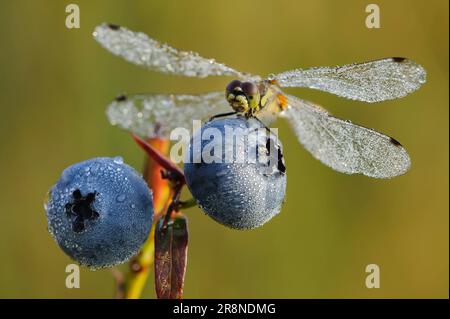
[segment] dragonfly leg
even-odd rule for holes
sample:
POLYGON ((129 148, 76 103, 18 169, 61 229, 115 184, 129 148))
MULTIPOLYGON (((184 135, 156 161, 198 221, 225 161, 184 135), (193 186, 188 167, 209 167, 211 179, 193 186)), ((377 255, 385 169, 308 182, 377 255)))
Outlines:
POLYGON ((208 122, 214 120, 214 119, 228 116, 237 114, 237 112, 235 111, 233 112, 223 113, 215 115, 209 118, 208 122))
MULTIPOLYGON (((268 133, 273 135, 276 136, 277 136, 276 134, 272 132, 270 128, 265 125, 265 123, 263 123, 260 119, 255 116, 252 116, 252 118, 256 119, 260 124, 264 126, 264 127, 268 133)), ((257 130, 256 128, 255 130, 257 130)))

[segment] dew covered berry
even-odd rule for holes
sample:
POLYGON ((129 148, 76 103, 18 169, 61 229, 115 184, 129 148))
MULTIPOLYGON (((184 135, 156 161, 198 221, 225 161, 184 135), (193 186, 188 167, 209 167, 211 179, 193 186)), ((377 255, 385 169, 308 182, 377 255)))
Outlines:
POLYGON ((185 160, 184 171, 187 184, 191 192, 204 212, 218 222, 231 228, 244 230, 259 227, 279 213, 285 196, 286 182, 286 172, 282 150, 282 146, 277 137, 266 129, 257 119, 239 116, 235 118, 216 119, 205 124, 201 129, 194 133, 189 146, 189 152, 185 160))
POLYGON ((48 201, 45 206, 49 231, 63 251, 73 259, 81 264, 94 269, 112 266, 126 261, 137 253, 149 234, 153 218, 153 205, 152 194, 146 183, 134 169, 123 162, 122 157, 114 158, 96 158, 78 163, 65 169, 56 184, 50 189, 48 201))

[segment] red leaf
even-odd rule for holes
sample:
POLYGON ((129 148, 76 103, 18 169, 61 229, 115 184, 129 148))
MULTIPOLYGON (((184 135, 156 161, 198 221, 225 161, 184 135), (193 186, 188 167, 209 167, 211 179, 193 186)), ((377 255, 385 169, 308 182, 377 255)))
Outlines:
POLYGON ((164 218, 159 219, 155 232, 155 282, 157 297, 160 299, 180 299, 182 298, 187 259, 188 232, 187 225, 187 218, 179 213, 164 226, 164 218))
POLYGON ((154 147, 142 139, 138 136, 134 134, 131 135, 136 142, 147 154, 151 158, 158 164, 165 169, 174 174, 175 178, 179 180, 183 184, 185 183, 185 179, 183 171, 174 163, 169 159, 167 158, 160 152, 154 147))

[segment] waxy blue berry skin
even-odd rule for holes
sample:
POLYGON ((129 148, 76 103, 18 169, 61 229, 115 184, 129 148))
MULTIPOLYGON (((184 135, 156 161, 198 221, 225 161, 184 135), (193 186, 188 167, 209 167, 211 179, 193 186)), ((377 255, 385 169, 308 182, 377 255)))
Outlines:
POLYGON ((262 225, 279 213, 285 196, 286 184, 286 173, 282 151, 282 146, 275 136, 268 133, 260 122, 252 118, 247 119, 240 117, 234 118, 216 119, 205 124, 201 129, 194 133, 189 146, 189 153, 185 160, 184 171, 187 184, 192 194, 204 212, 218 222, 231 228, 243 230, 256 228, 262 225), (194 157, 199 154, 200 150, 214 155, 221 163, 206 162, 202 156, 200 163, 194 163, 194 157), (237 147, 238 139, 225 134, 225 130, 234 130, 238 128, 245 131, 240 141, 246 143, 244 147, 237 147), (244 137, 258 129, 267 135, 253 140, 244 137), (251 161, 248 155, 256 151, 261 161, 251 161), (212 145, 222 146, 222 152, 215 153, 210 151, 212 145), (214 132, 214 128, 222 134, 223 140, 217 139, 214 132), (230 155, 234 155, 234 162, 226 161, 226 152, 230 155), (268 154, 268 137, 272 142, 272 152, 268 154), (235 146, 233 148, 225 148, 226 144, 235 146), (202 146, 196 148, 194 138, 198 141, 196 145, 202 146), (240 161, 236 159, 244 155, 240 161), (204 134, 202 140, 200 134, 204 134))
POLYGON ((49 199, 45 206, 49 231, 63 251, 73 259, 83 265, 94 269, 108 267, 124 262, 136 254, 149 235, 153 218, 153 204, 152 193, 146 183, 134 169, 123 162, 122 157, 114 158, 95 158, 75 164, 64 170, 59 180, 49 191, 49 199))

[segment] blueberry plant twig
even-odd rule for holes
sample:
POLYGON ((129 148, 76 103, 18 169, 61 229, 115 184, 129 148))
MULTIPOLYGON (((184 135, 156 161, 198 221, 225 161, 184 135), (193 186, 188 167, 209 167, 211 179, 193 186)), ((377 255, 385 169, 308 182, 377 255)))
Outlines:
POLYGON ((146 151, 147 155, 162 167, 164 170, 161 171, 161 177, 168 180, 170 184, 173 195, 165 216, 165 225, 170 220, 172 212, 176 211, 179 207, 179 200, 181 193, 182 187, 186 184, 185 179, 183 171, 175 164, 163 154, 142 139, 138 136, 133 134, 133 138, 144 151, 146 151))
POLYGON ((191 207, 195 205, 195 200, 181 201, 179 200, 182 188, 185 184, 184 172, 164 155, 168 152, 169 141, 160 139, 152 139, 147 142, 135 135, 132 135, 137 144, 146 152, 148 156, 144 177, 148 183, 149 187, 153 190, 155 215, 150 235, 140 252, 130 263, 130 270, 124 288, 124 297, 130 299, 140 298, 151 267, 154 261, 155 245, 154 246, 155 226, 159 220, 164 214, 164 224, 170 221, 171 217, 182 208, 191 207))

